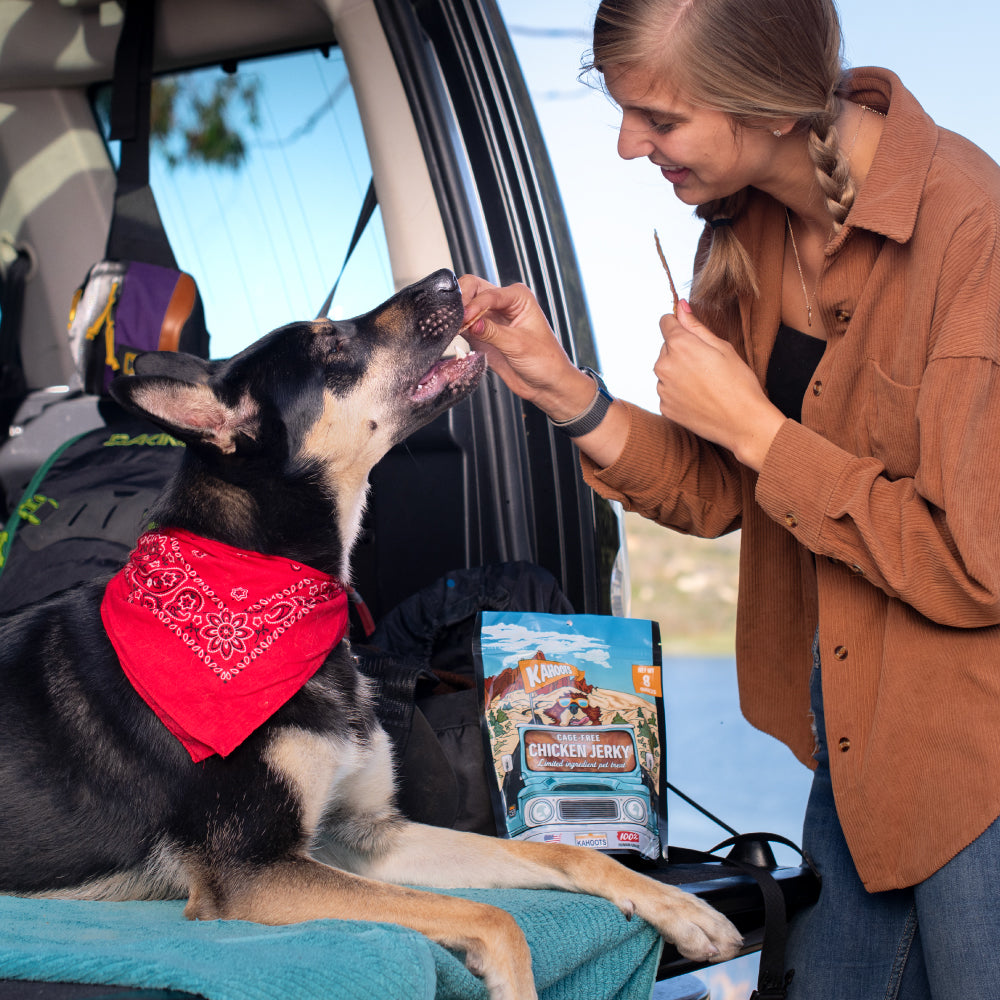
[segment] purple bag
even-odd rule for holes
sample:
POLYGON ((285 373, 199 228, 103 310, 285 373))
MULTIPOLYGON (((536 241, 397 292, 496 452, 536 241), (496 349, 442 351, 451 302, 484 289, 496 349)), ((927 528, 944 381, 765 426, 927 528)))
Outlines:
POLYGON ((74 296, 69 319, 69 337, 85 392, 104 396, 112 378, 121 374, 131 374, 134 360, 139 353, 158 350, 181 351, 207 358, 209 337, 205 324, 203 304, 194 279, 187 272, 135 261, 103 260, 94 265, 74 296))

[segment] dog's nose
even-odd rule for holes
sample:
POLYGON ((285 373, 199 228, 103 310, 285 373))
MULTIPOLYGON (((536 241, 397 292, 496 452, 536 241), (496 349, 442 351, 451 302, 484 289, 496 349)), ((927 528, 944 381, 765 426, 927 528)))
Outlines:
POLYGON ((458 286, 457 279, 454 273, 447 269, 441 269, 428 276, 425 280, 429 289, 441 293, 447 293, 456 290, 458 286))

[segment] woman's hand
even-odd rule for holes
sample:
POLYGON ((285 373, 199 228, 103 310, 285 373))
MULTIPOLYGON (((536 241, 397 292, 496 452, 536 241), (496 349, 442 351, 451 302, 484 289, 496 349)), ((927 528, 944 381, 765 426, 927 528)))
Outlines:
POLYGON ((466 337, 475 349, 486 352, 489 365, 515 394, 535 404, 554 420, 570 419, 584 410, 592 400, 596 390, 592 379, 580 372, 563 349, 544 316, 532 292, 522 284, 499 287, 473 275, 464 275, 459 280, 465 305, 466 337))
POLYGON ((661 414, 699 436, 729 449, 742 464, 759 472, 772 441, 786 418, 767 398, 751 369, 742 361, 729 343, 717 337, 696 318, 687 302, 682 301, 676 318, 672 315, 661 317, 660 327, 664 342, 654 369, 657 379, 661 414))
MULTIPOLYGON (((521 284, 497 287, 475 276, 465 275, 459 279, 465 305, 465 335, 475 349, 485 351, 490 366, 514 393, 536 405, 554 421, 570 420, 582 413, 593 402, 597 389, 593 379, 578 369, 563 349, 529 289, 521 284)), ((574 439, 575 444, 599 466, 606 467, 618 459, 628 435, 629 420, 625 406, 616 400, 595 430, 574 439)))

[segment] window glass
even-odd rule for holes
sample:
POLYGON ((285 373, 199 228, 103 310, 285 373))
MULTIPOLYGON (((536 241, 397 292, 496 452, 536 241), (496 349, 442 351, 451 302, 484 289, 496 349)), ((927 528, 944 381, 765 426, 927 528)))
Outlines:
MULTIPOLYGON (((313 50, 240 63, 234 74, 215 67, 157 79, 154 90, 150 181, 178 266, 194 275, 204 300, 213 357, 227 357, 282 323, 316 317, 340 271, 372 176, 362 126, 341 51, 333 47, 328 53, 313 50)), ((351 257, 330 311, 332 318, 355 315, 371 309, 394 291, 380 214, 377 208, 351 257)), ((107 92, 97 98, 98 115, 106 127, 107 92)))

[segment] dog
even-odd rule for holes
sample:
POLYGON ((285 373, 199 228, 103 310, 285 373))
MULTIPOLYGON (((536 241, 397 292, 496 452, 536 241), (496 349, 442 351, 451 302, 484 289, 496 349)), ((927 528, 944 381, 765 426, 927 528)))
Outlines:
POLYGON ((377 719, 368 683, 357 673, 344 632, 343 592, 371 468, 390 447, 472 392, 486 367, 482 354, 444 356, 463 319, 462 297, 453 273, 439 270, 356 320, 292 322, 224 362, 156 352, 138 357, 134 375, 114 380, 112 394, 126 409, 150 419, 187 444, 183 462, 150 514, 155 527, 141 536, 129 564, 109 582, 88 582, 14 614, 0 623, 2 675, 0 765, 0 892, 30 896, 107 900, 185 898, 189 919, 239 919, 275 925, 328 917, 404 924, 461 953, 495 1000, 534 999, 529 948, 512 917, 493 906, 401 886, 557 888, 607 897, 629 918, 637 913, 693 960, 723 960, 739 951, 741 937, 727 919, 696 897, 646 877, 591 849, 483 837, 411 823, 396 809, 390 743, 377 719), (200 701, 209 688, 227 699, 220 708, 200 701), (211 576, 215 550, 221 551, 219 580, 211 576), (266 670, 279 679, 252 687, 266 670))
POLYGON ((551 705, 542 712, 553 724, 563 726, 592 726, 601 724, 601 709, 596 705, 592 704, 588 693, 571 686, 558 689, 557 696, 551 705))

